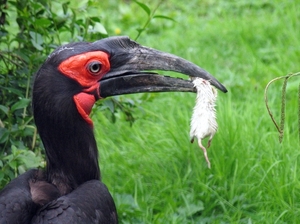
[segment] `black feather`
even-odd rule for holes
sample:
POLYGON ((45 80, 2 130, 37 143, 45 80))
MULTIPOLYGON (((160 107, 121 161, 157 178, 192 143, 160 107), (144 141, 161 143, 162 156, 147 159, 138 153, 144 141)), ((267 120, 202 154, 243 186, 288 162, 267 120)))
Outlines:
POLYGON ((0 223, 23 224, 30 223, 33 216, 40 207, 45 204, 59 197, 59 193, 55 186, 46 182, 43 171, 35 169, 31 169, 10 182, 0 193, 0 223), (35 187, 40 186, 37 188, 35 187))
POLYGON ((68 223, 77 224, 90 224, 94 223, 109 224, 113 224, 117 223, 117 218, 116 209, 111 196, 108 190, 104 184, 97 180, 93 180, 85 183, 80 186, 69 194, 61 197, 51 202, 40 209, 37 214, 33 219, 32 224, 48 224, 52 223, 59 224, 68 223))

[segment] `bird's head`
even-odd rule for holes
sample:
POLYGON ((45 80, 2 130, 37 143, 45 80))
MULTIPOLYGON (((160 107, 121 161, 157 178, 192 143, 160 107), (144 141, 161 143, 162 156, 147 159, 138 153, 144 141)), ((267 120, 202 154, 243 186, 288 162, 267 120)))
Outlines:
MULTIPOLYGON (((77 110, 87 123, 92 124, 89 115, 90 111, 96 100, 115 95, 143 92, 160 92, 175 91, 196 92, 191 81, 164 76, 144 71, 151 70, 164 70, 173 71, 185 74, 192 77, 200 77, 210 81, 210 83, 222 91, 227 92, 226 88, 210 74, 201 68, 190 62, 174 55, 142 46, 126 37, 111 37, 91 43, 82 42, 65 45, 55 50, 48 58, 37 74, 34 87, 34 98, 38 93, 42 96, 41 100, 46 100, 45 95, 55 98, 56 105, 48 105, 53 111, 55 106, 62 107, 65 105, 64 99, 68 99, 72 98, 76 106, 77 110)), ((38 97, 33 99, 34 105, 38 101, 38 97)))
POLYGON ((97 100, 111 96, 124 94, 144 92, 162 92, 173 91, 196 92, 191 81, 159 75, 146 70, 166 70, 178 72, 190 76, 203 78, 222 91, 227 92, 226 88, 207 72, 194 64, 177 56, 142 46, 126 37, 111 37, 91 43, 84 42, 68 44, 58 48, 51 54, 36 74, 33 89, 33 109, 35 122, 46 150, 47 160, 48 180, 57 186, 62 194, 66 193, 88 180, 101 178, 97 157, 97 148, 92 129, 92 122, 89 116, 92 107, 97 100))

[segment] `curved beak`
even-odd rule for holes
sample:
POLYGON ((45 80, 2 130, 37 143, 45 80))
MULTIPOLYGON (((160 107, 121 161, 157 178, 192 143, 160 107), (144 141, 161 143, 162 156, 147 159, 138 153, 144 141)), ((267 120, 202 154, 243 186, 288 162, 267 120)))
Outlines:
POLYGON ((153 72, 144 72, 151 70, 161 70, 178 72, 191 77, 199 77, 209 81, 214 86, 225 93, 227 90, 221 83, 208 72, 194 64, 178 56, 163 52, 150 48, 142 46, 126 37, 111 37, 92 43, 98 45, 100 49, 107 52, 110 56, 110 62, 111 68, 109 72, 103 76, 100 82, 100 96, 103 98, 116 95, 145 92, 168 92, 172 91, 187 92, 196 92, 193 84, 191 80, 186 80, 167 76, 163 76, 153 72))

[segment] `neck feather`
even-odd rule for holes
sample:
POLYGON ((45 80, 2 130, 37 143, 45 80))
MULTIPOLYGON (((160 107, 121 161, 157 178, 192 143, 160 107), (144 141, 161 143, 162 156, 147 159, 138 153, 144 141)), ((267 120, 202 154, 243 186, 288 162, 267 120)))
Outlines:
POLYGON ((98 163, 98 152, 92 126, 87 123, 78 112, 72 96, 77 94, 73 92, 76 86, 67 85, 65 82, 62 86, 59 81, 56 86, 48 83, 51 86, 55 86, 56 89, 43 88, 39 88, 37 79, 33 91, 33 107, 35 122, 39 133, 45 148, 46 154, 47 165, 46 165, 48 181, 56 185, 62 194, 68 193, 86 181, 96 179, 100 179, 100 169, 98 163))

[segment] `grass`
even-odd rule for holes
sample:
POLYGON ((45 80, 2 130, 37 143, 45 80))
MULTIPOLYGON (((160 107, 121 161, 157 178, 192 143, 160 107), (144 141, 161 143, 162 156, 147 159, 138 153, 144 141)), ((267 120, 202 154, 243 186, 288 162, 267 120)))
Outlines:
MULTIPOLYGON (((147 34, 140 37, 140 43, 187 58, 214 74, 229 90, 228 94, 219 93, 217 109, 219 129, 208 152, 212 165, 212 169, 208 169, 201 150, 196 145, 189 142, 189 122, 196 95, 187 93, 169 93, 153 94, 151 102, 145 101, 133 112, 137 119, 132 127, 124 121, 123 114, 118 114, 118 124, 111 124, 105 113, 95 113, 93 118, 100 151, 103 180, 108 186, 116 201, 122 223, 297 223, 300 216, 299 194, 300 190, 299 174, 299 149, 297 111, 297 78, 290 81, 288 85, 284 140, 281 145, 278 140, 278 135, 266 111, 263 95, 264 89, 269 80, 275 77, 299 71, 300 42, 298 30, 300 16, 294 1, 265 1, 211 1, 179 3, 174 0, 163 4, 159 10, 163 13, 173 16, 177 23, 166 21, 154 21, 147 34)), ((282 83, 273 84, 269 91, 269 103, 279 121, 282 83)), ((134 36, 134 31, 120 22, 122 35, 134 36)), ((136 10, 136 5, 120 5, 120 7, 131 7, 136 10)), ((126 98, 139 99, 139 95, 126 96, 126 98)))
MULTIPOLYGON (((212 165, 212 169, 208 169, 202 152, 197 145, 189 142, 189 122, 196 95, 188 93, 168 93, 152 94, 152 101, 143 101, 133 113, 137 120, 131 128, 122 114, 118 114, 118 124, 112 124, 105 113, 94 112, 95 131, 100 151, 103 180, 108 186, 116 201, 121 223, 297 223, 300 216, 299 148, 297 110, 297 88, 298 78, 291 79, 288 85, 284 141, 279 143, 278 134, 267 113, 264 101, 264 89, 269 80, 276 77, 299 71, 300 41, 298 29, 300 24, 300 16, 296 1, 200 1, 180 2, 174 0, 162 3, 157 12, 174 18, 177 22, 153 20, 148 30, 138 41, 142 44, 179 55, 199 65, 214 74, 229 90, 228 94, 219 93, 217 109, 219 129, 208 152, 212 165)), ((115 26, 121 30, 121 35, 128 35, 133 38, 136 36, 135 28, 128 26, 134 22, 143 24, 145 14, 135 3, 129 4, 121 3, 118 9, 110 8, 109 15, 119 10, 115 20, 103 15, 103 19, 111 35, 115 26), (135 16, 130 15, 131 9, 136 12, 135 16)), ((279 121, 282 83, 278 82, 269 89, 269 102, 277 120, 279 121)), ((140 95, 126 96, 126 98, 139 99, 140 95)), ((153 8, 157 2, 148 2, 148 6, 153 8)))

